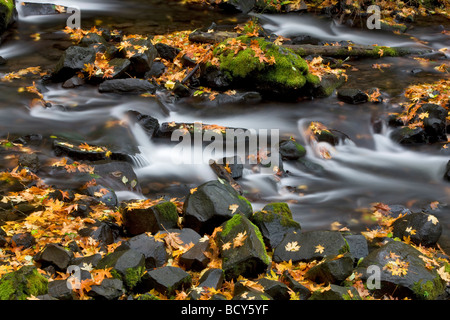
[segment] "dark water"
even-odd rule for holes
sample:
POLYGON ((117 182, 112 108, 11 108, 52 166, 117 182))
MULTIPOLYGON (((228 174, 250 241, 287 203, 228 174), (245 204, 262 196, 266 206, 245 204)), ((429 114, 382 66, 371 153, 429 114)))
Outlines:
MULTIPOLYGON (((307 172, 295 163, 284 163, 284 169, 290 173, 282 178, 271 175, 254 173, 247 168, 240 182, 256 210, 272 201, 288 201, 296 219, 305 230, 328 228, 332 222, 338 221, 356 231, 365 229, 368 222, 364 213, 375 202, 405 205, 417 210, 437 200, 443 207, 435 212, 444 227, 444 235, 448 236, 450 228, 450 184, 443 181, 444 168, 450 156, 439 151, 437 146, 407 149, 392 142, 386 127, 381 134, 373 134, 372 120, 396 107, 405 87, 411 84, 434 81, 445 76, 433 69, 436 64, 423 65, 410 58, 388 58, 381 60, 348 61, 357 71, 348 71, 349 81, 344 85, 364 90, 378 86, 385 96, 384 104, 340 105, 334 95, 326 99, 310 100, 290 104, 270 102, 253 105, 226 105, 219 108, 204 108, 181 105, 172 105, 169 112, 152 98, 100 94, 94 86, 66 90, 57 85, 48 86, 44 96, 55 105, 64 105, 68 111, 30 106, 30 96, 16 92, 19 87, 31 85, 33 78, 0 83, 0 137, 34 133, 85 140, 89 144, 114 145, 123 150, 137 150, 135 169, 143 190, 142 194, 118 193, 121 199, 165 195, 181 196, 200 183, 216 178, 207 165, 175 165, 171 159, 172 146, 148 141, 141 129, 125 122, 120 125, 109 125, 115 121, 125 119, 124 114, 130 108, 155 117, 161 122, 170 121, 212 123, 225 126, 257 129, 279 129, 281 137, 294 137, 307 148, 307 160, 321 166, 321 170, 315 173, 307 172), (352 140, 335 148, 326 145, 333 156, 330 160, 322 159, 304 137, 305 130, 311 121, 318 121, 349 136, 352 140), (373 63, 391 63, 392 67, 382 71, 372 68, 373 63), (416 67, 424 71, 417 75, 410 73, 416 67)), ((197 7, 190 9, 174 1, 92 1, 76 1, 82 12, 82 28, 88 28, 99 23, 106 27, 122 29, 129 33, 153 34, 204 27, 213 23, 230 25, 247 20, 244 16, 230 15, 197 7)), ((43 70, 52 69, 65 48, 72 44, 61 31, 65 25, 65 16, 29 17, 20 21, 0 47, 0 55, 9 59, 8 65, 0 67, 0 74, 32 66, 41 66, 43 70), (41 33, 41 41, 33 41, 29 34, 41 33)), ((360 43, 386 45, 424 45, 415 43, 407 36, 348 29, 317 17, 285 16, 264 16, 265 26, 286 36, 312 34, 327 41, 353 40, 360 43)), ((427 46, 438 49, 448 45, 448 37, 441 33, 437 23, 431 25, 425 23, 411 31, 411 35, 428 42, 427 46)))

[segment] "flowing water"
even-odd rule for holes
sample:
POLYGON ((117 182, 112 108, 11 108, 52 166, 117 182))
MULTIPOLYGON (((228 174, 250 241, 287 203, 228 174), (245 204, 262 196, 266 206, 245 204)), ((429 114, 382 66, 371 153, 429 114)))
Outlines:
MULTIPOLYGON (((98 93, 96 87, 85 86, 73 89, 62 89, 60 84, 50 85, 44 91, 45 99, 60 107, 44 108, 39 106, 31 107, 29 96, 17 93, 18 87, 31 85, 29 78, 0 83, 0 133, 2 137, 36 133, 84 140, 89 144, 114 145, 133 154, 135 171, 142 187, 142 193, 118 192, 120 199, 186 195, 192 187, 216 177, 207 164, 181 165, 173 163, 173 145, 149 140, 141 128, 126 121, 125 112, 131 109, 153 116, 160 121, 200 122, 233 127, 257 129, 279 129, 282 137, 294 137, 307 148, 307 160, 316 165, 316 170, 306 170, 297 163, 285 162, 284 167, 288 174, 282 177, 245 170, 244 175, 239 181, 256 210, 272 201, 288 201, 296 219, 305 230, 328 228, 332 222, 338 221, 354 230, 363 230, 370 223, 365 212, 375 202, 404 205, 417 210, 437 200, 443 207, 435 212, 444 227, 444 234, 448 236, 450 228, 450 184, 442 179, 449 154, 444 154, 436 147, 405 148, 390 141, 388 127, 378 134, 373 133, 372 121, 382 114, 394 109, 405 87, 411 84, 434 81, 443 75, 434 70, 432 64, 424 65, 410 58, 386 58, 381 63, 393 63, 392 67, 382 71, 371 68, 373 64, 381 61, 368 59, 348 62, 358 71, 348 71, 349 79, 345 86, 366 90, 377 86, 384 93, 384 104, 341 105, 334 95, 328 98, 288 103, 265 102, 255 105, 225 105, 219 108, 206 108, 175 104, 164 108, 154 99, 135 96, 118 96, 98 93), (326 161, 317 154, 303 134, 311 121, 319 121, 331 128, 344 132, 350 139, 333 148, 328 146, 333 158, 326 161), (413 68, 422 68, 423 72, 416 74, 410 73, 413 68), (117 120, 122 121, 119 125, 109 125, 117 120)), ((89 28, 97 23, 131 33, 157 34, 177 30, 193 29, 208 26, 213 22, 230 25, 247 20, 245 16, 228 15, 218 11, 190 10, 176 1, 126 1, 95 1, 76 1, 82 13, 82 28, 89 28)), ((332 21, 310 16, 294 15, 259 15, 265 28, 287 37, 310 35, 325 41, 351 40, 356 43, 401 46, 428 46, 436 50, 449 45, 448 37, 442 34, 438 22, 431 26, 424 22, 410 33, 428 44, 417 44, 409 36, 342 27, 332 21)), ((64 49, 71 45, 62 32, 67 16, 21 16, 15 30, 0 45, 0 55, 8 59, 8 64, 0 67, 0 74, 31 66, 40 66, 44 69, 53 67, 64 49), (41 41, 34 41, 29 35, 40 32, 41 41)), ((58 4, 70 6, 70 1, 54 1, 58 4)))

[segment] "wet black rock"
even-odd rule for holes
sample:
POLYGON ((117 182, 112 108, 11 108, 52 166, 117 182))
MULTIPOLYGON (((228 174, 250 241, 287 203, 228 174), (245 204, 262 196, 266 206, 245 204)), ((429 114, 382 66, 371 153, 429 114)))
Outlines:
POLYGON ((67 89, 72 88, 73 88, 84 85, 85 83, 84 79, 81 78, 77 76, 74 76, 64 82, 62 85, 62 87, 67 89))
POLYGON ((235 283, 234 287, 233 296, 232 300, 273 300, 273 298, 269 295, 265 291, 260 288, 253 286, 246 286, 247 282, 245 281, 240 280, 235 283))
POLYGON ((209 245, 209 241, 200 242, 196 243, 193 247, 188 250, 181 255, 179 261, 187 270, 201 271, 206 268, 210 260, 207 256, 205 256, 204 252, 208 251, 209 245))
POLYGON ((236 156, 225 157, 219 160, 218 163, 223 165, 227 168, 229 169, 232 178, 237 180, 238 179, 242 177, 244 167, 242 159, 239 156, 235 155, 236 156))
POLYGON ((128 234, 133 235, 137 235, 146 232, 156 233, 160 230, 173 228, 177 226, 178 218, 177 207, 171 202, 165 202, 146 208, 131 208, 127 206, 128 202, 123 202, 121 206, 121 211, 124 221, 124 226, 128 234))
POLYGON ((366 238, 363 235, 359 234, 360 235, 357 234, 353 235, 345 235, 344 237, 348 244, 350 253, 355 260, 358 261, 358 260, 367 256, 369 252, 366 238))
POLYGON ((176 57, 181 51, 180 49, 176 48, 173 47, 166 44, 161 43, 157 43, 156 42, 155 47, 159 55, 159 57, 168 61, 173 61, 176 57))
POLYGON ((361 279, 365 281, 377 275, 379 280, 379 287, 374 286, 373 290, 376 297, 385 294, 392 295, 400 298, 413 296, 418 299, 435 299, 445 291, 445 286, 443 281, 440 277, 435 268, 429 269, 422 258, 423 254, 410 245, 400 241, 390 241, 381 247, 373 251, 361 261, 355 271, 362 274, 361 279))
POLYGON ((0 66, 5 65, 7 62, 7 60, 1 56, 0 57, 0 66))
POLYGON ((23 154, 19 156, 18 162, 19 166, 26 168, 35 173, 39 170, 40 166, 40 161, 38 155, 34 153, 29 153, 31 154, 23 154))
POLYGON ((415 245, 430 246, 435 245, 439 239, 442 233, 442 225, 434 215, 419 212, 410 214, 396 220, 393 225, 393 236, 402 239, 409 238, 415 245))
POLYGON ((279 281, 267 279, 268 278, 262 278, 257 280, 256 279, 256 283, 260 285, 264 288, 264 292, 266 293, 275 300, 289 300, 290 298, 290 292, 289 294, 290 289, 287 285, 279 281))
POLYGON ((100 260, 97 265, 98 269, 112 268, 111 272, 115 278, 122 280, 127 288, 127 289, 131 289, 135 287, 141 279, 142 276, 145 270, 145 259, 143 254, 135 250, 131 249, 127 249, 125 250, 117 250, 107 255, 100 260))
POLYGON ((391 139, 401 144, 406 145, 423 144, 427 142, 425 132, 423 128, 419 127, 412 129, 406 126, 402 127, 400 127, 393 130, 391 134, 391 139))
POLYGON ((320 260, 329 255, 336 255, 350 251, 349 250, 348 245, 339 231, 311 231, 302 233, 294 231, 287 234, 280 243, 274 250, 273 259, 275 262, 279 262, 292 260, 292 262, 298 262, 300 261, 309 262, 313 260, 320 260))
POLYGON ((152 237, 144 233, 137 236, 131 238, 120 246, 120 248, 130 248, 144 255, 145 261, 145 265, 146 269, 150 269, 160 267, 164 265, 167 261, 169 256, 166 250, 165 243, 161 241, 157 241, 152 237))
POLYGON ((182 269, 177 267, 169 266, 164 266, 166 267, 157 268, 147 272, 143 277, 141 285, 145 287, 147 291, 154 289, 163 294, 170 296, 175 294, 175 291, 188 289, 191 285, 192 279, 190 275, 182 269))
POLYGON ((196 191, 189 194, 184 202, 185 226, 193 229, 202 234, 212 232, 214 228, 233 216, 233 213, 241 213, 248 217, 252 215, 252 209, 251 204, 236 191, 228 182, 215 180, 207 182, 197 187, 196 191))
POLYGON ((218 6, 227 11, 234 12, 238 12, 247 13, 251 11, 254 7, 257 1, 253 0, 229 0, 231 1, 221 2, 220 2, 218 6))
POLYGON ((317 283, 328 283, 339 284, 352 274, 353 270, 353 257, 348 253, 341 256, 327 256, 323 261, 323 262, 313 267, 306 272, 305 277, 306 278, 313 281, 317 283))
POLYGON ((126 79, 119 79, 107 80, 101 83, 98 89, 100 93, 119 93, 117 94, 127 93, 136 94, 149 93, 153 94, 156 90, 156 86, 152 84, 148 81, 143 79, 128 78, 126 79))
POLYGON ((293 292, 298 295, 301 300, 307 300, 311 295, 311 293, 309 289, 301 284, 301 283, 295 280, 289 272, 289 270, 285 270, 282 275, 282 279, 293 292))
POLYGON ((91 286, 91 289, 88 294, 90 296, 97 300, 114 300, 120 297, 125 291, 123 283, 120 279, 110 278, 106 278, 102 280, 101 285, 95 285, 91 286))
POLYGON ((73 300, 77 299, 77 296, 76 291, 72 290, 69 286, 67 280, 54 280, 48 283, 48 295, 59 300, 73 300))
POLYGON ((155 235, 161 234, 172 233, 182 242, 182 246, 183 245, 197 244, 201 238, 200 234, 199 234, 194 230, 190 228, 184 227, 184 228, 180 230, 175 228, 163 230, 164 231, 160 231, 155 235))
POLYGON ((442 142, 447 142, 446 128, 446 124, 447 110, 444 108, 438 105, 428 103, 424 104, 418 109, 417 114, 427 113, 429 116, 423 119, 422 118, 424 131, 429 143, 442 142))
POLYGON ((36 240, 32 235, 32 234, 28 232, 23 232, 25 233, 20 233, 14 234, 11 238, 11 244, 16 247, 21 247, 22 249, 26 249, 31 247, 36 244, 36 240))
POLYGON ((262 236, 258 228, 247 218, 243 215, 237 213, 230 219, 221 225, 222 230, 218 235, 219 244, 229 244, 228 248, 222 245, 220 253, 223 260, 222 268, 227 279, 234 279, 241 275, 248 278, 255 277, 267 269, 271 262, 270 258, 267 254, 262 236))
POLYGON ((346 89, 342 89, 338 90, 337 94, 337 98, 342 101, 351 104, 359 104, 364 103, 368 101, 368 95, 360 90, 359 89, 349 88, 344 88, 346 89))
POLYGON ((130 60, 126 59, 118 58, 114 58, 109 61, 108 64, 111 67, 113 67, 113 73, 107 78, 110 79, 119 79, 128 77, 128 72, 131 66, 131 64, 130 60))
POLYGON ((302 157, 306 156, 306 151, 304 147, 298 143, 291 139, 287 140, 282 140, 279 144, 279 151, 281 155, 283 160, 297 160, 302 157))
POLYGON ((76 72, 80 71, 84 68, 86 64, 94 63, 96 55, 95 50, 89 47, 71 46, 64 53, 60 59, 52 73, 51 77, 54 82, 62 82, 69 79, 74 76, 76 72))
POLYGON ((444 176, 443 175, 444 180, 449 181, 450 181, 450 160, 449 160, 446 165, 444 176))
POLYGON ((147 49, 142 52, 135 52, 135 54, 129 58, 131 63, 131 73, 135 76, 139 77, 144 76, 146 72, 150 70, 154 61, 158 54, 158 51, 149 39, 143 39, 133 38, 128 40, 133 48, 135 46, 139 46, 147 49))
POLYGON ((159 128, 159 120, 149 115, 145 115, 138 112, 138 111, 131 110, 126 113, 126 114, 129 119, 134 122, 139 124, 150 138, 154 137, 159 128))
POLYGON ((98 241, 101 245, 109 245, 115 242, 119 237, 120 231, 120 227, 111 223, 103 222, 101 222, 99 226, 92 232, 90 236, 94 239, 98 241))
POLYGON ((329 290, 316 290, 311 296, 308 300, 362 300, 357 290, 353 287, 345 287, 337 285, 331 284, 329 290))
POLYGON ((94 45, 106 45, 107 43, 107 41, 100 35, 96 33, 87 33, 80 41, 78 46, 87 47, 94 45))
POLYGON ((91 186, 87 188, 86 189, 86 194, 94 198, 99 202, 101 202, 107 206, 114 208, 118 205, 118 200, 116 195, 113 189, 100 185, 94 185, 96 186, 91 186))
POLYGON ((209 269, 200 277, 199 282, 199 287, 204 287, 213 288, 217 290, 221 288, 224 280, 224 273, 222 269, 216 268, 212 268, 210 269, 209 269))
POLYGON ((145 74, 144 78, 146 78, 146 79, 154 77, 154 78, 158 78, 165 72, 166 68, 166 67, 163 63, 159 61, 155 61, 152 65, 151 69, 145 74))
POLYGON ((132 165, 128 162, 122 161, 114 161, 106 162, 99 161, 92 164, 90 164, 94 167, 94 171, 96 175, 96 180, 97 184, 112 189, 116 191, 122 191, 126 190, 133 191, 139 191, 139 186, 138 179, 132 165))
POLYGON ((51 265, 59 270, 64 271, 70 264, 73 258, 73 253, 65 249, 61 246, 56 244, 50 243, 45 246, 39 253, 35 255, 34 260, 39 263, 44 267, 51 265))
POLYGON ((269 248, 273 248, 277 247, 287 233, 295 231, 300 232, 301 227, 300 224, 293 220, 291 211, 286 203, 272 203, 265 206, 261 211, 255 212, 251 218, 251 220, 260 230, 263 238, 266 244, 269 248))

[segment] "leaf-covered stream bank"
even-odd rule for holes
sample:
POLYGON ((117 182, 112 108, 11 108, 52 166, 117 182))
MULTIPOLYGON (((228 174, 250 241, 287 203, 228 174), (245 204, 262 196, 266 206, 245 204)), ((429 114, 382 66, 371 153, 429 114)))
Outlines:
MULTIPOLYGON (((442 1, 380 3, 383 19, 382 30, 366 29, 365 1, 214 1, 151 1, 111 2, 79 1, 82 29, 66 28, 67 6, 23 4, 11 25, 4 24, 0 47, 0 299, 192 299, 292 300, 319 299, 449 299, 450 272, 450 153, 448 144, 449 118, 448 8, 442 1), (243 166, 233 164, 234 154, 218 154, 213 165, 174 162, 172 133, 177 130, 186 136, 201 133, 221 137, 230 128, 279 130, 279 164, 268 171, 263 168, 267 150, 249 150, 243 166), (367 286, 374 266, 379 272, 380 287, 367 286), (69 276, 73 266, 79 267, 81 277, 69 276)), ((0 18, 13 21, 14 13, 0 18)))

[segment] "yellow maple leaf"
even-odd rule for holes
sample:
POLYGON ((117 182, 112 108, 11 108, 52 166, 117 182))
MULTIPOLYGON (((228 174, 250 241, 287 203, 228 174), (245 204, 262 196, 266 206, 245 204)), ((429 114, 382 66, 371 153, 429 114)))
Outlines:
POLYGON ((244 232, 237 233, 239 234, 233 239, 233 247, 236 248, 244 245, 244 241, 247 237, 246 232, 245 230, 244 232))
POLYGON ((325 248, 321 245, 320 244, 315 247, 316 248, 315 253, 319 253, 321 254, 323 253, 325 248))
POLYGON ((432 225, 436 225, 439 221, 434 215, 429 215, 427 221, 430 221, 434 224, 432 225))
POLYGON ((299 250, 300 248, 300 246, 299 246, 297 241, 292 241, 294 242, 290 242, 286 244, 285 249, 287 251, 291 252, 295 252, 299 250))
POLYGON ((229 210, 231 210, 231 214, 234 214, 239 207, 239 205, 235 204, 233 204, 229 206, 229 210))

